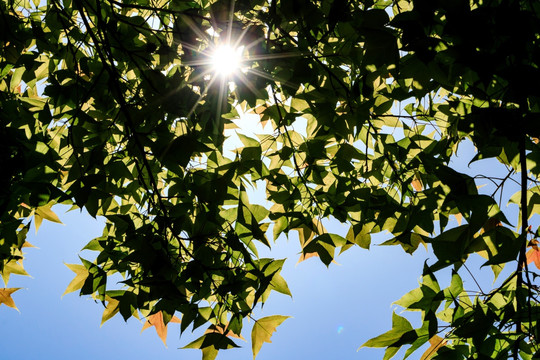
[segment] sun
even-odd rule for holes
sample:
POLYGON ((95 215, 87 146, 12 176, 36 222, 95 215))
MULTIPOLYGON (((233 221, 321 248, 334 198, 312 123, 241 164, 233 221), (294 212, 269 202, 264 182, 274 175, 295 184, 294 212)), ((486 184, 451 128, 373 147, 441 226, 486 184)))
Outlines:
POLYGON ((217 46, 211 55, 211 65, 213 70, 215 74, 220 76, 227 77, 231 76, 241 69, 242 64, 243 60, 243 56, 244 46, 235 47, 227 44, 224 44, 217 46))

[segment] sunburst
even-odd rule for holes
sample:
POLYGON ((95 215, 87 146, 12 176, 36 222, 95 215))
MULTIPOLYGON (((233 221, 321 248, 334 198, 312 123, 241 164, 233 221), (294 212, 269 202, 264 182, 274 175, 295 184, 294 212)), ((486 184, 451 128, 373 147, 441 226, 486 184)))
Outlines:
POLYGON ((203 79, 206 83, 204 90, 200 93, 199 98, 189 113, 188 118, 194 113, 201 100, 205 97, 210 88, 218 86, 219 96, 217 115, 221 117, 222 106, 237 81, 241 82, 255 94, 259 94, 261 90, 256 88, 250 80, 250 76, 256 76, 274 80, 286 86, 290 85, 287 81, 283 82, 271 75, 259 70, 252 68, 254 62, 282 58, 303 56, 307 55, 300 52, 273 54, 253 55, 249 53, 253 48, 265 40, 264 36, 247 43, 244 39, 249 30, 249 26, 245 28, 239 33, 233 33, 234 7, 236 1, 232 0, 229 12, 228 21, 224 29, 220 29, 216 21, 212 20, 213 26, 205 31, 201 29, 187 17, 182 18, 206 46, 203 50, 190 44, 181 43, 182 47, 198 54, 197 60, 186 62, 182 65, 192 68, 199 68, 198 75, 191 78, 194 83, 203 79))
POLYGON ((225 77, 233 76, 236 72, 240 70, 243 63, 245 59, 243 56, 244 46, 235 47, 229 44, 221 44, 214 50, 211 56, 211 63, 212 69, 215 75, 225 77))

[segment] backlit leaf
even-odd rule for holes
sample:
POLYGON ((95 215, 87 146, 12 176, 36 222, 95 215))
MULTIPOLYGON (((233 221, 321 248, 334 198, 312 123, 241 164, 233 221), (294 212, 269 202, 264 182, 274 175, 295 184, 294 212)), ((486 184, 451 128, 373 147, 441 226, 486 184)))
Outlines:
POLYGON ((447 341, 439 336, 438 335, 434 335, 433 337, 429 339, 430 346, 423 354, 420 359, 421 360, 428 360, 430 359, 437 353, 438 349, 446 345, 447 341))
POLYGON ((62 296, 69 293, 76 291, 82 288, 86 280, 89 275, 89 273, 85 266, 77 264, 64 264, 76 274, 75 278, 71 281, 62 296))
POLYGON ((18 310, 11 296, 14 292, 20 289, 21 288, 0 288, 0 305, 4 304, 7 306, 15 309, 18 310))
POLYGON ((1 273, 1 275, 5 285, 7 285, 8 282, 11 274, 21 275, 25 276, 29 276, 29 274, 24 270, 23 266, 19 262, 15 260, 12 260, 5 264, 3 269, 1 273))
POLYGON ((540 269, 540 250, 537 246, 533 246, 526 254, 527 264, 534 263, 537 268, 540 269))
POLYGON ((102 326, 105 322, 111 318, 119 312, 119 301, 106 295, 105 300, 107 304, 102 316, 102 320, 100 326, 102 326))
POLYGON ((274 315, 255 320, 253 327, 251 335, 253 358, 255 359, 262 346, 264 342, 270 343, 272 341, 270 339, 272 335, 276 330, 277 327, 286 320, 290 316, 274 315))
POLYGON ((50 205, 44 205, 35 209, 35 215, 34 213, 35 222, 36 234, 41 224, 43 219, 45 219, 49 221, 58 223, 62 224, 62 223, 58 217, 51 209, 50 205))
MULTIPOLYGON (((146 321, 142 328, 141 332, 152 326, 156 328, 155 329, 157 334, 163 342, 166 347, 167 329, 167 325, 165 325, 163 318, 163 313, 160 311, 146 317, 146 321)), ((176 323, 181 323, 181 320, 174 315, 169 322, 176 323)))

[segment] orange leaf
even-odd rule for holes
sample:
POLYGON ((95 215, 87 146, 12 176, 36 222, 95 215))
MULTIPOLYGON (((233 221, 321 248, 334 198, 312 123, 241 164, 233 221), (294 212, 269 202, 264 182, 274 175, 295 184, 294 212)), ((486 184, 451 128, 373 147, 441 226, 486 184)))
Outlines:
POLYGON ((415 174, 414 178, 411 183, 411 184, 416 191, 418 191, 418 192, 423 190, 423 185, 421 179, 415 174))
POLYGON ((18 310, 12 298, 11 299, 11 294, 20 289, 21 288, 0 288, 0 305, 4 304, 7 306, 15 309, 18 310))
MULTIPOLYGON (((152 326, 154 326, 158 335, 163 342, 166 347, 167 330, 167 326, 164 324, 163 315, 161 311, 158 312, 147 317, 147 320, 143 326, 141 332, 152 326)), ((170 321, 174 323, 181 323, 181 320, 175 316, 173 316, 170 321)))
MULTIPOLYGON (((301 255, 297 263, 295 264, 297 265, 302 262, 312 257, 319 257, 319 254, 316 252, 311 252, 313 253, 301 254, 301 255)), ((335 261, 336 260, 332 260, 332 263, 339 265, 340 264, 335 261)))
POLYGON ((458 223, 458 225, 461 225, 463 217, 461 213, 456 213, 458 214, 454 214, 455 217, 458 223))
POLYGON ((438 349, 446 345, 447 341, 437 335, 434 335, 429 341, 430 345, 431 345, 421 357, 420 360, 426 360, 430 359, 437 353, 438 349))
POLYGON ((302 254, 301 255, 297 263, 297 264, 306 260, 312 257, 316 257, 320 256, 317 254, 319 253, 313 252, 312 253, 302 254))
POLYGON ((539 269, 540 269, 540 251, 537 246, 533 246, 526 254, 527 264, 534 262, 536 267, 539 269))

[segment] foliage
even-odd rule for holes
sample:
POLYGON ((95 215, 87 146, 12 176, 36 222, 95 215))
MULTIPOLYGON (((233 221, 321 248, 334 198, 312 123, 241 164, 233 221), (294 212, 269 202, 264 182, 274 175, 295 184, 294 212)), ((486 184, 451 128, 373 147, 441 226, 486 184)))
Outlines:
MULTIPOLYGON (((530 217, 538 212, 540 160, 539 20, 540 4, 525 0, 367 0, 363 1, 253 0, 204 0, 184 1, 146 0, 3 0, 0 4, 0 168, 0 270, 6 285, 10 274, 26 274, 20 262, 31 220, 38 227, 43 219, 60 222, 50 207, 58 203, 70 204, 106 221, 102 237, 91 240, 85 248, 97 252, 95 260, 81 259, 83 265, 68 265, 77 275, 65 292, 78 291, 101 301, 105 307, 104 321, 118 313, 125 319, 141 314, 163 334, 168 323, 180 312, 181 330, 209 325, 207 333, 186 347, 202 349, 204 359, 215 359, 218 350, 237 346, 231 338, 241 335, 245 318, 274 291, 291 295, 280 273, 284 260, 259 258, 257 248, 271 246, 270 239, 297 230, 303 251, 301 260, 316 256, 328 266, 337 254, 356 245, 369 249, 372 233, 387 232, 392 236, 384 245, 400 245, 411 254, 422 244, 430 246, 438 261, 426 265, 420 287, 403 296, 396 304, 422 314, 422 326, 416 330, 405 318, 394 313, 392 330, 367 342, 365 346, 386 348, 385 359, 393 357, 402 346, 409 345, 405 357, 429 342, 431 346, 421 358, 446 359, 536 358, 540 355, 536 274, 529 264, 538 265, 537 233, 529 224, 530 217), (207 61, 215 42, 230 37, 245 45, 245 71, 238 73, 233 85, 210 70, 207 61), (504 265, 515 268, 506 280, 489 292, 469 293, 463 289, 461 277, 466 260, 474 253, 484 256, 497 277, 504 265), (478 151, 471 162, 489 159, 501 163, 508 173, 473 177, 455 170, 452 160, 463 141, 472 141, 478 151), (255 137, 237 134, 241 145, 230 154, 227 140, 241 111, 253 111, 269 129, 255 137), (505 184, 514 181, 520 189, 510 200, 520 206, 519 216, 512 218, 500 209, 505 184), (350 225, 346 236, 328 233, 321 223, 330 219, 350 225), (442 290, 434 274, 453 267, 450 285, 442 290), (251 194, 255 186, 266 188, 265 204, 255 204, 251 194), (484 178, 496 185, 493 193, 481 193, 476 187, 484 178), (106 282, 108 277, 119 273, 125 280, 119 285, 106 282), (451 215, 465 223, 452 227, 451 215)), ((277 316, 256 320, 252 333, 254 356, 285 317, 277 316)), ((10 289, 0 289, 2 303, 14 307, 10 289)))

